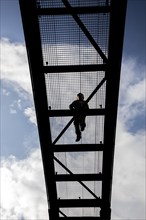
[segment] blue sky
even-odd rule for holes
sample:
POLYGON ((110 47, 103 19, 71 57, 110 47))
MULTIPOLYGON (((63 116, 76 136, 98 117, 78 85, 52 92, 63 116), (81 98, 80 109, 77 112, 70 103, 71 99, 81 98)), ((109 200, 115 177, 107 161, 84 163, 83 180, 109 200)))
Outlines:
MULTIPOLYGON (((39 145, 39 140, 37 131, 30 79, 25 46, 24 38, 18 1, 16 0, 0 0, 0 16, 1 52, 2 56, 1 63, 1 104, 1 157, 2 179, 3 181, 1 189, 3 193, 1 198, 2 204, 1 220, 12 220, 16 219, 20 220, 24 218, 38 220, 47 219, 47 206, 42 204, 46 204, 45 189, 41 189, 44 182, 39 145), (21 196, 20 202, 16 202, 18 195, 21 196), (34 183, 34 178, 39 178, 39 182, 34 183), (22 191, 26 191, 25 196, 22 196, 22 191), (25 204, 29 199, 28 206, 25 204), (32 209, 28 208, 31 204, 32 209)), ((145 162, 145 98, 146 54, 146 0, 129 0, 128 4, 126 20, 121 77, 120 93, 116 142, 115 163, 113 187, 113 198, 112 202, 113 210, 112 218, 124 220, 143 220, 146 218, 144 205, 145 201, 144 195, 145 185, 144 175, 145 177, 145 170, 144 166, 145 162)))

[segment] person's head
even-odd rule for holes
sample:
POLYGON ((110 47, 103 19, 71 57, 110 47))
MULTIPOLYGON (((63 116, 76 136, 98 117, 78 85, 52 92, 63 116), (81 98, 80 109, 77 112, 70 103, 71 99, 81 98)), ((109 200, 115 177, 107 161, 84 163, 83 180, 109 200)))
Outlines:
POLYGON ((77 96, 80 101, 83 101, 84 99, 84 95, 82 93, 78 93, 77 96))

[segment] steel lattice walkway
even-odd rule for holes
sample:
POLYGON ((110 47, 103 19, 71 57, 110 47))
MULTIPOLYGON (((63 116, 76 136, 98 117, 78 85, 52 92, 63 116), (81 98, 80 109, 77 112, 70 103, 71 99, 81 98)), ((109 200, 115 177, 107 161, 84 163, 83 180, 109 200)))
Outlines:
POLYGON ((111 212, 111 194, 115 139, 119 86, 123 43, 125 20, 127 0, 30 0, 19 0, 25 37, 31 76, 37 119, 41 148, 46 185, 49 210, 49 220, 56 220, 66 217, 70 219, 97 219, 110 220, 111 212), (87 125, 86 130, 83 134, 82 141, 77 144, 74 141, 75 137, 73 128, 74 114, 68 107, 78 92, 83 92, 85 96, 90 108, 87 114, 87 125))

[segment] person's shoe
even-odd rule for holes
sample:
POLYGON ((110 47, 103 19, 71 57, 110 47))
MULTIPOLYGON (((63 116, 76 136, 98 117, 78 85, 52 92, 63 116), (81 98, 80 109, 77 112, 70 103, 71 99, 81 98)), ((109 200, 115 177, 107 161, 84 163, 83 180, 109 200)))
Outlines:
POLYGON ((81 137, 81 135, 77 135, 76 142, 80 141, 81 137))

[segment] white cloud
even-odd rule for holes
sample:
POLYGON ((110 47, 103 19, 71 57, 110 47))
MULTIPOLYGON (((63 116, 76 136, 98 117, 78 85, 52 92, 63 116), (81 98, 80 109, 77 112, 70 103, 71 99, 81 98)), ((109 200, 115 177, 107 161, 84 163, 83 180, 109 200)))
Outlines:
POLYGON ((142 79, 142 80, 131 86, 129 88, 127 92, 127 99, 133 103, 142 102, 145 100, 145 90, 146 80, 144 79, 142 79))
POLYGON ((135 59, 129 58, 131 59, 124 59, 122 66, 122 71, 120 91, 120 96, 117 129, 116 139, 114 171, 113 182, 112 207, 112 219, 126 220, 129 219, 133 220, 136 219, 145 219, 145 192, 146 194, 145 187, 146 184, 145 179, 146 167, 145 130, 142 128, 133 133, 130 129, 132 123, 136 120, 137 116, 141 115, 145 122, 145 87, 146 83, 145 74, 145 67, 139 67, 135 59), (141 73, 138 71, 141 70, 141 73))
POLYGON ((1 165, 1 209, 2 207, 1 214, 1 219, 4 220, 8 219, 13 220, 20 219, 21 215, 26 219, 38 219, 42 220, 44 219, 48 219, 46 193, 45 189, 43 172, 41 160, 41 155, 39 150, 37 149, 29 155, 26 159, 18 161, 13 155, 8 158, 2 160, 1 165))
MULTIPOLYGON (((141 132, 134 135, 127 132, 121 122, 119 122, 117 135, 116 146, 114 172, 112 204, 112 219, 126 220, 129 219, 144 219, 144 211, 145 207, 144 204, 145 200, 144 196, 145 188, 145 169, 144 165, 145 161, 144 136, 144 132, 141 132)), ((7 219, 16 220, 20 215, 27 219, 44 220, 48 219, 46 195, 44 183, 43 170, 42 168, 40 151, 38 149, 33 152, 24 160, 19 161, 14 157, 10 157, 2 161, 1 174, 1 183, 2 181, 1 192, 2 220, 7 219)), ((67 153, 69 154, 56 155, 72 172, 76 173, 76 171, 90 173, 95 171, 93 161, 94 153, 84 153, 84 155, 80 153, 67 153)), ((92 196, 77 183, 72 185, 68 184, 58 184, 58 196, 62 198, 68 198, 68 194, 72 198, 78 198, 79 196, 85 198, 91 198, 92 196)), ((75 210, 75 213, 70 210, 62 210, 66 213, 83 215, 83 210, 75 210)), ((58 165, 56 166, 58 173, 66 173, 66 171, 62 170, 58 165)), ((96 185, 96 191, 99 196, 100 194, 100 186, 96 185)), ((87 184, 93 190, 93 185, 87 184)), ((93 215, 94 210, 89 210, 93 215)), ((96 159, 99 158, 97 154, 96 159)), ((96 171, 97 173, 97 166, 96 171)))
POLYGON ((113 185, 112 206, 113 210, 112 214, 114 219, 141 219, 145 219, 145 183, 146 185, 145 178, 145 159, 146 161, 145 154, 145 132, 143 131, 133 134, 129 133, 125 130, 125 126, 119 121, 117 128, 117 134, 115 152, 115 156, 113 185), (119 215, 115 215, 116 212, 119 215))
POLYGON ((15 99, 12 103, 11 105, 10 103, 10 113, 13 114, 17 113, 17 110, 22 110, 22 100, 20 99, 16 100, 15 99))
POLYGON ((120 89, 119 106, 120 104, 119 111, 119 117, 128 128, 128 124, 129 122, 129 128, 130 126, 129 120, 135 120, 135 118, 141 114, 144 118, 146 105, 145 98, 146 98, 145 94, 146 90, 145 66, 140 66, 138 65, 136 60, 131 58, 127 59, 123 59, 122 68, 121 81, 120 85, 120 89))
MULTIPOLYGON (((113 187, 112 206, 112 215, 113 219, 132 219, 140 219, 144 220, 144 208, 145 200, 144 196, 145 190, 145 142, 145 135, 144 131, 137 131, 133 134, 128 130, 129 126, 129 120, 134 120, 139 115, 144 115, 145 83, 144 68, 139 66, 135 60, 131 58, 123 60, 120 92, 120 96, 118 122, 116 144, 113 187)), ((18 219, 22 216, 27 219, 48 219, 47 209, 46 194, 44 185, 43 172, 41 162, 41 157, 38 149, 32 153, 24 160, 19 161, 14 158, 10 158, 2 160, 2 171, 1 175, 2 189, 1 203, 2 209, 2 220, 9 219, 18 219)), ((2 55, 1 79, 9 81, 16 91, 20 94, 19 92, 32 94, 27 60, 25 48, 23 45, 13 43, 6 39, 1 39, 2 55)), ((84 164, 86 169, 90 166, 93 156, 88 154, 87 156, 83 157, 74 154, 73 159, 70 154, 67 160, 69 166, 73 168, 77 166, 82 171, 83 160, 87 165, 84 164)), ((28 107, 23 110, 25 115, 32 123, 36 124, 35 113, 34 109, 32 107, 28 107)), ((86 131, 85 136, 92 138, 90 134, 92 130, 91 122, 86 131)), ((20 109, 22 106, 21 99, 18 99, 14 106, 20 109)), ((73 127, 69 130, 71 133, 71 137, 73 137, 74 133, 73 127)), ((68 141, 68 133, 64 134, 65 141, 68 141)), ((9 94, 5 91, 2 91, 6 94, 9 94)))
MULTIPOLYGON (((84 45, 81 44, 79 48, 79 45, 72 44, 74 45, 68 44, 58 44, 60 43, 53 45, 50 44, 48 45, 44 43, 43 45, 42 43, 42 49, 44 57, 43 56, 44 61, 47 61, 47 65, 51 66, 58 65, 71 65, 92 64, 96 64, 98 59, 98 63, 102 64, 103 62, 102 58, 101 57, 97 52, 94 47, 87 45, 87 47, 84 43, 84 45), (50 53, 51 55, 51 60, 50 57, 50 53)), ((46 63, 43 64, 46 65, 46 63)))
MULTIPOLYGON (((1 74, 0 79, 5 82, 6 82, 7 86, 8 89, 10 85, 13 90, 17 92, 19 98, 17 100, 13 100, 12 104, 10 106, 10 113, 12 114, 17 113, 17 110, 21 110, 23 111, 24 106, 24 102, 25 100, 29 100, 32 102, 32 89, 29 70, 28 65, 26 50, 25 46, 21 43, 18 43, 10 42, 9 39, 3 38, 0 40, 1 48, 1 74)), ((34 110, 33 103, 31 103, 33 107, 25 107, 24 111, 24 115, 31 121, 29 122, 36 124, 35 114, 34 110)), ((4 88, 2 91, 4 95, 10 95, 10 91, 8 91, 4 88)))
POLYGON ((9 96, 10 93, 8 93, 10 92, 5 89, 2 89, 2 94, 6 96, 9 96))
POLYGON ((30 80, 30 76, 28 67, 28 63, 26 53, 26 49, 24 45, 19 43, 10 42, 8 39, 4 38, 3 37, 0 41, 1 53, 1 74, 0 78, 11 82, 13 86, 17 91, 19 87, 23 89, 26 92, 30 92, 28 93, 32 94, 31 84, 30 80))
POLYGON ((29 121, 34 124, 37 125, 36 118, 36 116, 34 108, 28 107, 25 109, 24 110, 24 115, 29 118, 29 121))

